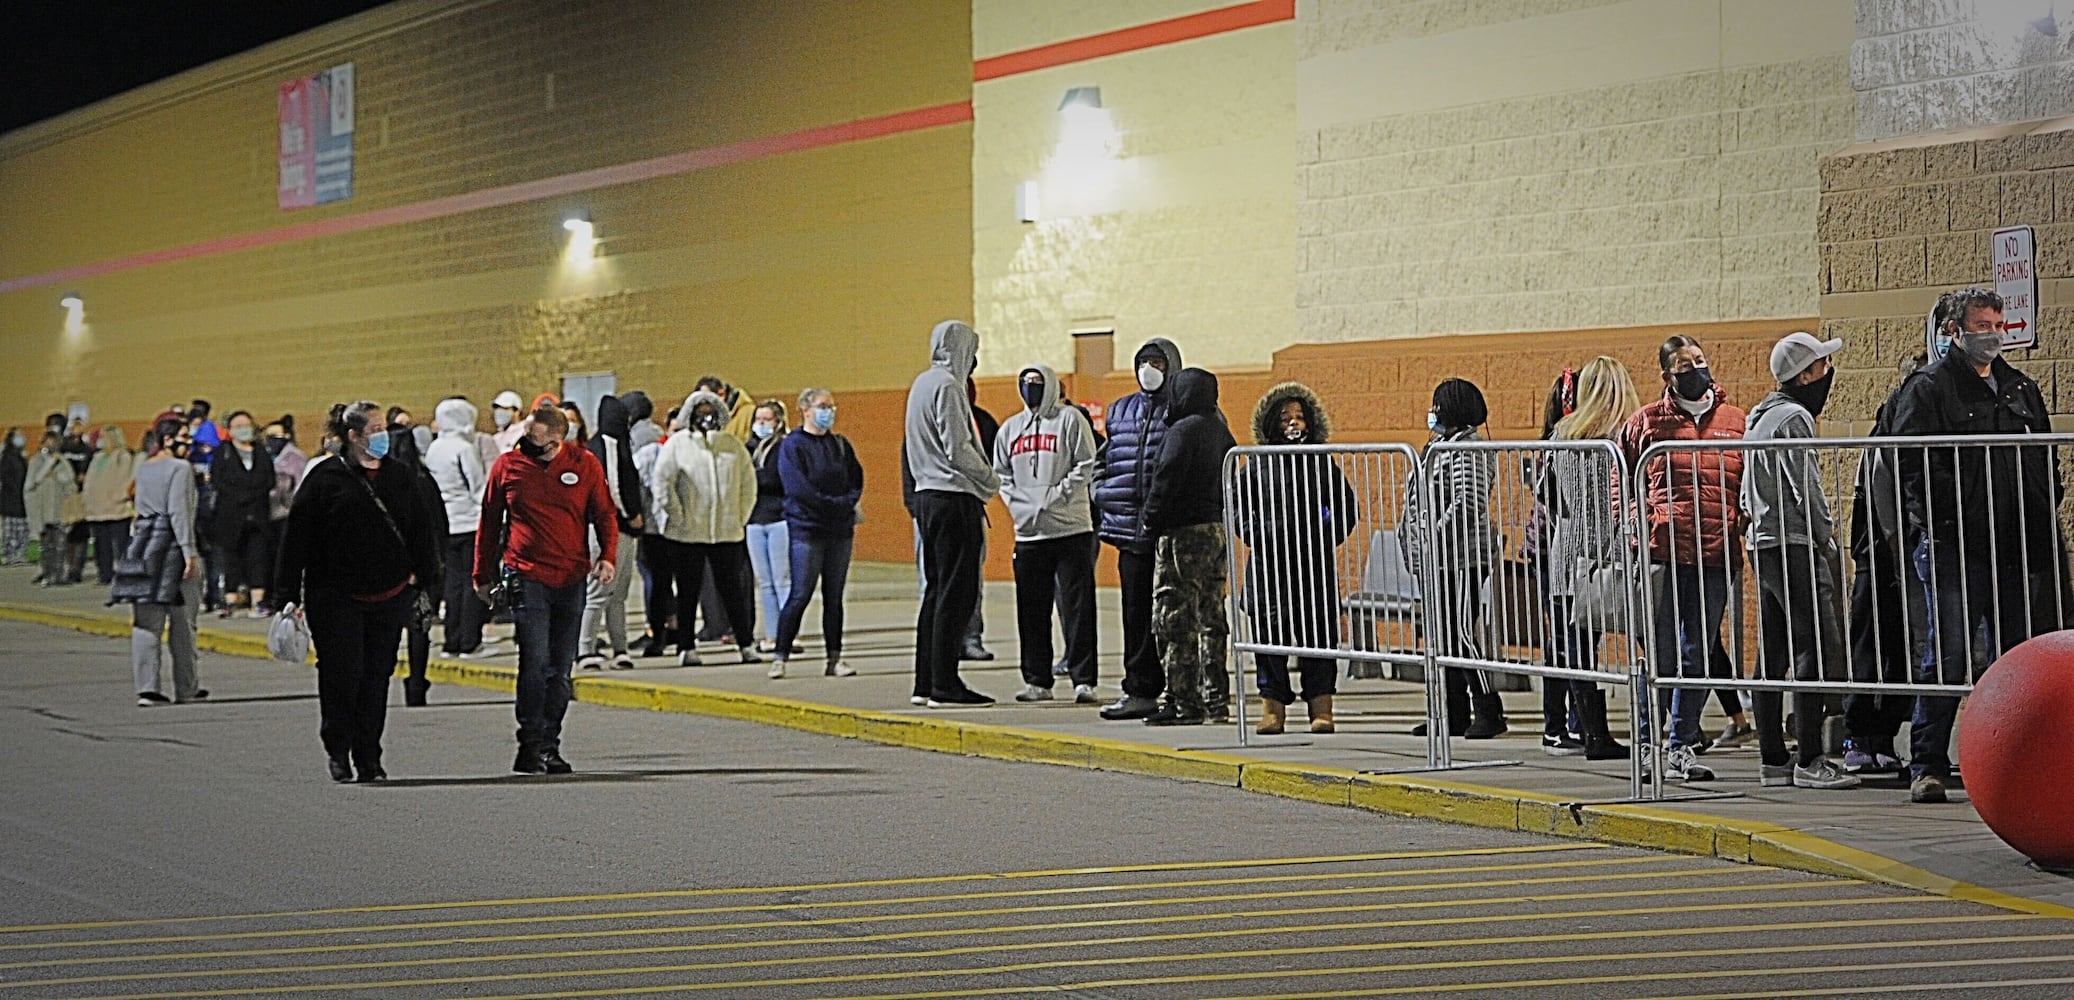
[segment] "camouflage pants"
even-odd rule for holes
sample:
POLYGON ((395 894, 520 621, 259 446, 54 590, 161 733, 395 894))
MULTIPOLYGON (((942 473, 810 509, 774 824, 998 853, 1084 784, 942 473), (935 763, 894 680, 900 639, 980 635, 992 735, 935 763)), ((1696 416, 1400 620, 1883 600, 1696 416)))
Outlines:
POLYGON ((1157 544, 1153 606, 1153 628, 1166 676, 1167 696, 1183 711, 1219 716, 1229 711, 1230 697, 1226 658, 1228 631, 1225 602, 1227 550, 1223 525, 1212 523, 1181 527, 1160 537, 1157 544))

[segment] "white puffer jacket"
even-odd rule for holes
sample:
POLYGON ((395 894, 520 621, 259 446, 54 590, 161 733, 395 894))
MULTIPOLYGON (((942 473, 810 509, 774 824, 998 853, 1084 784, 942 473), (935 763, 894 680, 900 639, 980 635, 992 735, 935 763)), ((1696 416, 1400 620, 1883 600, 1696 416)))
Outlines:
POLYGON ((434 480, 446 509, 448 529, 451 534, 474 534, 481 518, 483 490, 487 482, 487 470, 484 464, 476 430, 477 409, 465 399, 451 398, 439 403, 435 410, 437 437, 425 453, 424 464, 434 480))
POLYGON ((756 477, 749 453, 739 441, 724 431, 673 430, 657 455, 653 476, 655 506, 660 514, 661 535, 675 542, 698 544, 741 542, 757 496, 756 477))

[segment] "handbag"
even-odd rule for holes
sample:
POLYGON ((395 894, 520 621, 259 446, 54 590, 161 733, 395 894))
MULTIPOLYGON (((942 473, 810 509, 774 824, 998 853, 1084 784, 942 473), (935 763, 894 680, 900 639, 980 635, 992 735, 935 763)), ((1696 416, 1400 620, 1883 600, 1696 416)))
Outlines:
MULTIPOLYGON (((426 632, 438 619, 438 607, 430 592, 430 588, 422 582, 411 587, 413 597, 409 615, 406 620, 406 628, 418 632, 426 632)), ((383 517, 392 534, 407 553, 411 547, 391 514, 371 485, 362 476, 354 475, 353 479, 360 484, 383 517)))
POLYGON ((302 609, 291 601, 282 607, 270 624, 267 639, 267 646, 270 656, 276 660, 298 664, 307 662, 311 644, 310 632, 302 609))

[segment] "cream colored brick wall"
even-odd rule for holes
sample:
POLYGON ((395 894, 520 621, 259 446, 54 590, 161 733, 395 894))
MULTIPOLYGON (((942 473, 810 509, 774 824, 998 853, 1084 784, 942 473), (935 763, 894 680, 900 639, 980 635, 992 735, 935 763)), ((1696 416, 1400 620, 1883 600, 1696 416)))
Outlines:
POLYGON ((1857 92, 1857 135, 1865 141, 2047 119, 2074 114, 2074 11, 2060 11, 2052 4, 2030 0, 1855 0, 1858 38, 1852 48, 1852 76, 1857 92), (2048 35, 2041 24, 2049 15, 2056 15, 2048 35))
POLYGON ((1819 156, 1849 142, 1853 125, 1847 54, 1853 37, 1849 8, 1773 0, 1712 3, 1539 1, 1526 4, 1339 4, 1322 0, 1300 6, 1298 340, 1310 342, 1512 331, 1578 329, 1810 316, 1817 308, 1819 268, 1814 233, 1819 156))
MULTIPOLYGON (((1264 367, 1294 337, 1295 182, 1293 25, 1283 22, 980 83, 974 87, 972 226, 975 322, 983 337, 981 371, 1007 374, 1032 361, 1070 370, 1074 360, 1070 332, 1077 326, 1114 326, 1118 367, 1149 337, 1165 336, 1181 344, 1188 363, 1225 367, 1264 367), (1067 169, 1059 160, 1063 121, 1057 106, 1068 87, 1097 85, 1116 132, 1112 158, 1088 170, 1067 169), (1042 221, 1024 224, 1015 217, 1015 188, 1025 180, 1039 183, 1042 221)), ((982 0, 974 5, 974 49, 981 57, 1218 7, 1223 3, 1061 4, 1034 18, 1029 4, 982 0)))

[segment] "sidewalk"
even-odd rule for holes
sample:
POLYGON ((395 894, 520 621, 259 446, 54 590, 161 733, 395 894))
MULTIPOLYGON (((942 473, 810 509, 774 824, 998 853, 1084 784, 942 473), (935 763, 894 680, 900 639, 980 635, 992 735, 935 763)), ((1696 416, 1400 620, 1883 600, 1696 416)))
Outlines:
MULTIPOLYGON (((1758 786, 1755 747, 1707 755, 1720 779, 1704 785, 1668 787, 1667 798, 1704 791, 1739 795, 1618 806, 1628 790, 1626 763, 1548 757, 1539 748, 1539 694, 1524 691, 1506 696, 1514 731, 1495 741, 1454 743, 1456 763, 1513 761, 1517 764, 1423 773, 1424 741, 1406 733, 1424 710, 1423 690, 1397 681, 1343 681, 1336 711, 1340 733, 1317 737, 1302 731, 1302 706, 1291 708, 1292 734, 1240 743, 1235 725, 1166 729, 1100 721, 1093 706, 1073 705, 1070 684, 1060 678, 1061 701, 1022 706, 1009 699, 1020 686, 1011 584, 987 585, 987 637, 998 660, 964 665, 967 682, 1003 703, 987 709, 933 710, 909 706, 916 587, 911 566, 859 563, 849 585, 845 658, 860 674, 847 680, 823 677, 818 608, 809 609, 803 653, 785 680, 769 680, 764 665, 738 665, 722 647, 702 647, 708 666, 677 668, 675 658, 642 660, 633 672, 584 672, 577 677, 577 698, 594 703, 740 718, 811 731, 937 750, 1226 783, 1261 792, 1393 813, 1629 844, 1883 881, 2033 911, 2074 917, 2074 880, 2036 871, 1986 829, 1958 789, 1946 806, 1912 806, 1900 780, 1834 793, 1758 786)), ((103 606, 107 589, 90 585, 50 589, 29 586, 32 569, 0 568, 0 616, 124 636, 129 611, 103 606)), ((433 660, 434 681, 510 690, 514 656, 464 661, 433 660)), ((265 622, 205 617, 203 643, 221 652, 263 657, 265 622)), ((1099 591, 1104 699, 1115 699, 1121 635, 1115 590, 1099 591)), ((1624 698, 1614 703, 1616 734, 1626 731, 1624 698)))

